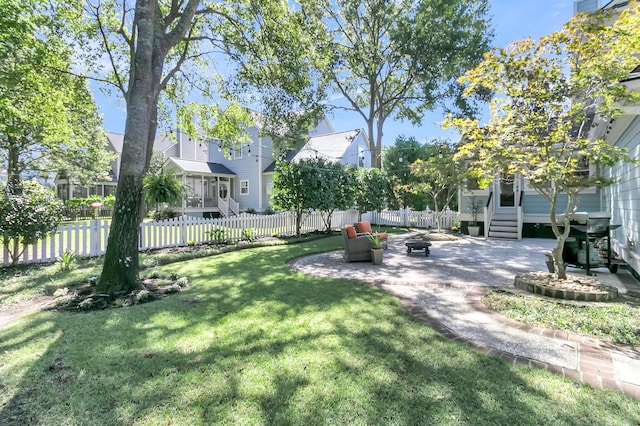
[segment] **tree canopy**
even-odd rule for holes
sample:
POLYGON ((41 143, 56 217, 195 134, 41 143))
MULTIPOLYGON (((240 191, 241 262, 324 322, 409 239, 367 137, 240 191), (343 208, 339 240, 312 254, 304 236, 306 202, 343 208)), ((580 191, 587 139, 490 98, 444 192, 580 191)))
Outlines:
POLYGON ((85 80, 71 74, 73 52, 59 32, 57 26, 38 1, 0 0, 0 27, 2 31, 0 35, 0 167, 7 169, 9 191, 23 178, 35 177, 50 178, 56 170, 66 177, 84 184, 97 175, 104 175, 108 170, 109 155, 105 149, 107 142, 96 107, 85 80))
POLYGON ((621 113, 619 106, 624 102, 638 102, 640 94, 629 92, 621 82, 638 64, 637 53, 640 49, 640 7, 634 3, 622 12, 600 12, 589 15, 578 14, 559 31, 535 41, 525 39, 487 53, 479 66, 465 75, 460 81, 468 84, 467 93, 488 89, 498 93, 491 103, 491 118, 486 125, 466 118, 449 120, 463 136, 464 143, 460 148, 460 158, 471 159, 469 172, 486 186, 500 172, 522 176, 550 204, 550 222, 558 243, 553 255, 560 278, 566 278, 562 257, 563 244, 569 233, 569 217, 576 209, 581 191, 592 186, 604 187, 615 182, 602 174, 603 167, 630 160, 626 152, 596 137, 599 123, 607 123, 621 113), (559 205, 560 195, 568 197, 566 205, 559 205), (558 222, 557 213, 564 213, 563 220, 558 222))
POLYGON ((151 158, 152 148, 159 124, 175 114, 179 119, 178 125, 193 138, 219 138, 222 148, 234 147, 247 139, 247 126, 255 118, 240 102, 240 93, 253 93, 251 106, 264 106, 263 119, 275 116, 274 109, 287 119, 282 125, 273 127, 273 133, 287 134, 298 128, 295 120, 307 118, 308 114, 296 114, 289 110, 306 110, 307 81, 300 53, 308 50, 304 31, 305 15, 284 2, 270 0, 227 2, 204 0, 104 0, 97 2, 74 1, 54 2, 56 20, 68 24, 80 57, 84 60, 84 72, 89 77, 104 83, 106 90, 121 96, 127 110, 123 145, 114 212, 103 269, 97 289, 108 294, 138 288, 138 213, 142 201, 143 185, 142 181, 151 158), (221 75, 216 68, 216 60, 231 60, 230 74, 237 73, 239 78, 221 75))
POLYGON ((477 65, 488 48, 492 34, 489 28, 487 0, 465 0, 448 1, 440 0, 338 0, 308 1, 300 2, 309 15, 318 17, 325 29, 317 38, 313 52, 317 55, 316 66, 335 93, 347 101, 347 109, 357 112, 366 122, 373 167, 381 167, 381 154, 384 122, 391 117, 408 120, 415 124, 420 123, 425 113, 439 107, 465 115, 473 112, 474 108, 470 98, 460 98, 461 87, 456 80, 464 71, 477 65))
POLYGON ((9 191, 0 184, 0 233, 2 244, 8 251, 13 265, 17 262, 29 244, 33 244, 55 230, 62 219, 62 201, 56 197, 53 191, 46 189, 34 181, 19 182, 9 191))
POLYGON ((410 165, 410 172, 414 182, 406 186, 406 191, 416 194, 427 194, 430 203, 438 215, 438 230, 440 230, 440 218, 445 207, 455 207, 452 203, 456 202, 459 187, 464 176, 461 164, 454 157, 455 151, 450 142, 442 140, 434 140, 426 145, 427 155, 425 159, 418 159, 410 165))
POLYGON ((386 203, 390 185, 386 172, 384 170, 375 168, 360 168, 356 170, 355 182, 356 180, 355 195, 355 205, 357 206, 359 214, 369 211, 380 211, 384 208, 386 203))

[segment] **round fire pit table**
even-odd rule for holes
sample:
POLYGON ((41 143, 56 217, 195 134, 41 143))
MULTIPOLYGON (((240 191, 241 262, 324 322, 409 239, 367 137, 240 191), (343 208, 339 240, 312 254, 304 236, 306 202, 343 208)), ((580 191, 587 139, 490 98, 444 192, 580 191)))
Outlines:
POLYGON ((424 250, 426 258, 430 255, 430 251, 429 247, 433 244, 429 241, 425 240, 412 240, 414 241, 409 241, 404 244, 407 248, 407 254, 411 254, 412 250, 424 250))

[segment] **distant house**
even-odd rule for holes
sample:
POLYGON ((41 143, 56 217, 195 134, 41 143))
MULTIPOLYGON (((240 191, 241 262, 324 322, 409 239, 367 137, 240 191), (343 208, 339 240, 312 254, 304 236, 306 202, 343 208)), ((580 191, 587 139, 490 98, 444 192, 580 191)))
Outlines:
MULTIPOLYGON (((279 153, 275 151, 271 138, 261 135, 261 128, 258 123, 248 129, 252 142, 223 153, 217 140, 204 141, 191 139, 178 130, 174 138, 159 136, 154 143, 154 150, 163 152, 167 158, 164 168, 173 169, 185 183, 188 195, 181 212, 189 216, 210 217, 236 215, 246 210, 263 211, 270 206, 275 160, 279 153)), ((370 157, 364 130, 354 130, 343 132, 336 132, 324 116, 309 134, 309 139, 300 149, 287 153, 286 159, 296 162, 300 159, 317 157, 363 167, 370 167, 370 157)), ((115 194, 120 160, 119 156, 111 165, 111 171, 106 179, 96 180, 95 185, 89 188, 74 185, 62 176, 57 180, 59 198, 86 197, 93 194, 104 195, 115 194)), ((123 135, 108 133, 109 148, 118 154, 122 152, 123 135)))
MULTIPOLYGON (((114 195, 116 190, 118 173, 120 166, 124 135, 108 131, 107 136, 108 143, 107 150, 116 154, 115 158, 109 165, 110 169, 104 176, 94 178, 94 184, 90 186, 83 186, 76 183, 63 174, 56 175, 55 181, 57 197, 64 201, 73 198, 85 198, 91 195, 105 196, 114 195)), ((155 140, 153 149, 164 152, 175 144, 171 139, 165 136, 160 136, 155 140)))
MULTIPOLYGON (((338 162, 344 164, 354 165, 360 168, 371 168, 371 158, 366 135, 362 129, 358 129, 342 132, 336 132, 314 136, 310 137, 308 141, 301 149, 288 152, 283 160, 296 162, 305 159, 312 159, 316 158, 325 160, 329 162, 338 162)), ((266 199, 270 200, 271 193, 276 162, 272 161, 270 165, 264 170, 263 177, 267 190, 265 194, 266 199)))

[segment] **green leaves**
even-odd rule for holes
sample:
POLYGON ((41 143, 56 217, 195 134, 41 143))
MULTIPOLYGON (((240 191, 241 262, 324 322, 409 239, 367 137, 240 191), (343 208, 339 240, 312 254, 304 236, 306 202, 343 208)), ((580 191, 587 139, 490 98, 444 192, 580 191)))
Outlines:
POLYGON ((17 261, 27 245, 32 244, 45 237, 57 227, 62 218, 62 201, 56 198, 53 192, 44 188, 35 181, 26 181, 15 185, 5 187, 0 185, 0 234, 3 244, 9 251, 13 264, 17 261))
POLYGON ((360 212, 375 211, 381 211, 385 206, 387 195, 390 185, 386 172, 380 169, 370 168, 359 168, 356 173, 356 183, 355 202, 360 212))
POLYGON ((304 159, 298 162, 278 162, 274 176, 274 191, 272 199, 273 206, 278 210, 296 212, 299 227, 303 212, 311 210, 318 210, 322 212, 327 228, 330 228, 331 216, 334 210, 347 209, 353 205, 355 193, 355 182, 354 171, 351 166, 346 166, 340 163, 328 162, 322 159, 304 159))
POLYGON ((101 129, 101 121, 85 81, 71 74, 71 50, 66 41, 58 32, 47 11, 41 8, 39 2, 18 2, 11 0, 0 0, 3 15, 0 19, 0 94, 0 160, 6 167, 11 181, 16 182, 25 171, 47 174, 63 166, 68 177, 82 183, 107 170, 109 158, 105 153, 106 138, 101 129))
POLYGON ((477 172, 509 169, 548 189, 551 182, 563 192, 576 193, 593 183, 589 180, 575 179, 577 160, 587 156, 592 158, 594 164, 605 165, 628 159, 623 152, 598 140, 585 139, 596 114, 600 120, 613 118, 619 114, 616 103, 628 100, 635 95, 627 92, 619 82, 638 63, 633 53, 640 37, 637 31, 629 31, 638 20, 638 6, 632 6, 612 26, 604 25, 604 15, 575 16, 561 31, 542 38, 539 42, 527 39, 512 43, 506 48, 489 51, 480 65, 459 80, 467 85, 467 95, 483 88, 494 90, 502 96, 493 100, 491 121, 482 127, 475 121, 449 118, 449 124, 454 125, 465 137, 468 143, 461 147, 459 157, 472 155, 475 162, 470 167, 477 172))
POLYGON ((466 95, 485 89, 495 90, 499 96, 491 101, 491 117, 489 123, 481 124, 474 120, 449 117, 447 123, 457 128, 464 141, 456 158, 470 160, 468 173, 473 176, 486 176, 485 185, 498 172, 520 175, 549 203, 552 228, 560 243, 566 237, 556 225, 557 207, 564 207, 565 218, 577 206, 580 192, 589 187, 610 185, 615 181, 604 176, 602 166, 610 166, 620 161, 632 161, 624 149, 612 145, 601 139, 605 134, 605 124, 621 114, 619 104, 639 100, 639 94, 629 92, 621 82, 638 63, 637 54, 640 41, 640 6, 633 3, 617 17, 600 12, 593 15, 577 15, 560 31, 544 37, 537 42, 527 39, 511 43, 508 47, 487 52, 481 64, 459 80, 467 85, 466 95), (567 195, 566 205, 558 206, 558 197, 567 195))
POLYGON ((157 211, 163 203, 171 205, 181 201, 186 198, 186 191, 184 183, 181 179, 177 177, 174 168, 166 171, 161 171, 158 173, 146 175, 143 181, 144 192, 146 201, 151 204, 155 204, 157 211))

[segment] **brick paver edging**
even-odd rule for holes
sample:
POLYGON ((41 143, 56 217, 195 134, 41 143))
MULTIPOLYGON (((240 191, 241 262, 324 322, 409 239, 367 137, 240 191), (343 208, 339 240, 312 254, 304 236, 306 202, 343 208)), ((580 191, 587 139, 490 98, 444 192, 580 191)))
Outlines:
POLYGON ((633 355, 640 356, 640 352, 632 348, 622 346, 618 346, 602 341, 556 330, 530 326, 513 320, 487 308, 481 301, 481 297, 491 289, 482 287, 445 284, 433 284, 419 283, 425 287, 436 287, 459 288, 467 289, 465 300, 470 306, 507 326, 516 328, 523 331, 561 340, 576 342, 578 346, 579 368, 575 370, 513 355, 487 346, 460 336, 434 318, 429 316, 427 312, 409 298, 394 290, 391 283, 380 283, 376 285, 386 292, 397 297, 402 305, 416 318, 433 329, 454 342, 465 344, 475 350, 486 355, 498 357, 514 365, 539 368, 559 374, 563 376, 599 389, 608 389, 622 392, 640 400, 640 386, 620 381, 615 374, 611 352, 613 350, 633 355))

